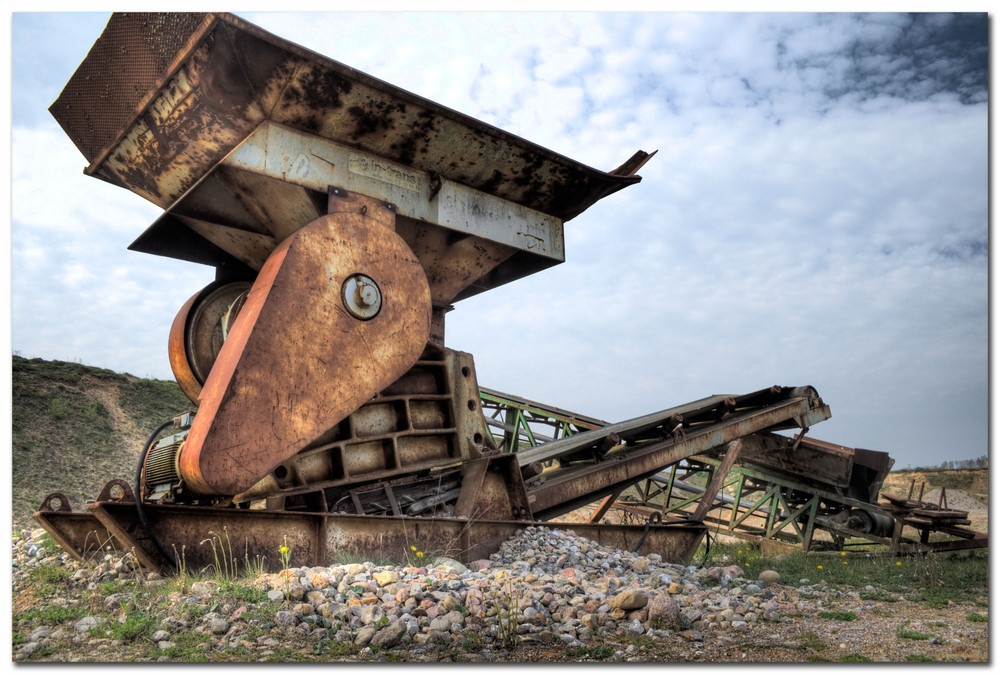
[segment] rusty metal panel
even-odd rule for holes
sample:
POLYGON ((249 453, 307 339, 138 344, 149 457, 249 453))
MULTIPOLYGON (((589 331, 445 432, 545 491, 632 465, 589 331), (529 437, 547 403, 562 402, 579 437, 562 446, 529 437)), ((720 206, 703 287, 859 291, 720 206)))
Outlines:
POLYGON ((394 217, 386 205, 354 195, 347 195, 337 211, 318 220, 285 241, 270 258, 251 289, 200 393, 201 406, 178 458, 179 471, 189 489, 204 494, 234 495, 251 487, 283 461, 313 443, 370 398, 396 380, 415 363, 428 340, 431 313, 429 291, 422 269, 402 240, 379 220, 394 217), (355 292, 348 290, 357 277, 373 292, 371 302, 362 308, 354 307, 355 292))
POLYGON ((563 219, 570 219, 601 198, 639 180, 633 173, 648 155, 641 153, 614 173, 598 171, 471 118, 397 88, 275 36, 230 14, 188 15, 172 21, 173 14, 116 14, 52 110, 91 163, 88 171, 127 188, 164 207, 188 190, 266 118, 420 170, 435 172, 444 178, 563 219), (123 98, 122 109, 108 110, 105 101, 89 88, 95 80, 107 92, 129 87, 146 92, 123 98), (155 56, 140 76, 129 67, 134 55, 122 49, 132 44, 155 45, 155 56), (89 129, 86 122, 72 121, 68 107, 82 118, 105 118, 100 129, 89 129))
POLYGON ((452 231, 471 234, 548 257, 563 260, 561 220, 556 217, 457 183, 434 172, 420 170, 394 163, 372 154, 272 122, 265 122, 223 160, 223 166, 231 170, 270 177, 308 189, 321 192, 334 185, 393 203, 400 215, 440 225, 452 231))
MULTIPOLYGON (((320 514, 151 504, 146 508, 151 530, 171 557, 182 560, 190 570, 198 571, 223 561, 219 553, 224 550, 225 558, 242 570, 245 564, 259 561, 272 572, 282 569, 278 549, 285 544, 290 551, 290 566, 334 565, 344 558, 407 561, 414 546, 429 557, 446 556, 465 562, 487 558, 506 540, 536 523, 523 521, 483 520, 320 514)), ((657 553, 668 563, 688 563, 707 530, 703 524, 680 522, 645 526, 578 524, 557 525, 605 546, 646 554, 657 553)), ((134 550, 138 561, 148 568, 170 570, 174 562, 163 557, 139 523, 133 502, 99 502, 90 506, 91 511, 117 538, 121 549, 134 550)))
POLYGON ((602 198, 640 180, 635 173, 650 155, 640 152, 614 172, 601 172, 313 53, 228 14, 148 14, 116 13, 51 110, 91 163, 86 172, 129 190, 168 210, 129 249, 249 272, 259 272, 268 256, 283 240, 322 214, 321 199, 330 185, 394 203, 412 225, 400 229, 426 269, 435 302, 448 305, 564 261, 563 223, 602 198), (150 52, 150 58, 131 59, 137 52, 150 52))
MULTIPOLYGON (((383 161, 377 157, 272 123, 265 123, 132 243, 130 250, 204 262, 204 240, 255 270, 260 270, 268 254, 285 238, 319 216, 316 195, 324 193, 330 185, 392 203, 397 211, 397 230, 424 265, 435 303, 446 304, 491 286, 482 280, 500 265, 518 276, 536 269, 511 256, 520 253, 544 266, 564 261, 562 222, 554 217, 421 171, 398 167, 359 176, 355 164, 370 166, 383 161), (198 236, 163 236, 179 222, 188 225, 198 236), (385 177, 399 173, 413 177, 404 189, 385 177)), ((218 266, 227 262, 225 257, 214 260, 218 266)))
POLYGON ((325 563, 326 555, 323 517, 304 514, 277 513, 264 510, 248 510, 187 506, 165 506, 150 504, 144 506, 151 530, 172 560, 164 558, 139 522, 134 503, 101 501, 89 506, 92 515, 111 531, 125 549, 133 549, 140 562, 146 567, 168 569, 174 566, 174 561, 181 560, 192 570, 201 570, 220 561, 220 550, 224 550, 227 559, 236 560, 241 570, 247 561, 266 560, 266 566, 273 571, 280 570, 278 549, 285 544, 291 550, 290 564, 294 566, 312 566, 325 563))
POLYGON ((854 461, 853 450, 840 446, 805 437, 796 445, 792 439, 771 434, 761 438, 759 443, 748 444, 744 451, 740 462, 751 464, 790 475, 811 479, 824 484, 844 488, 849 485, 854 461))
POLYGON ((502 519, 531 520, 531 515, 519 465, 516 458, 509 454, 493 454, 495 455, 465 463, 461 488, 455 507, 455 517, 471 520, 488 519, 502 519))
POLYGON ((849 447, 809 437, 803 437, 797 441, 786 437, 773 434, 765 434, 757 438, 745 450, 740 462, 793 477, 817 485, 844 490, 849 497, 868 502, 875 502, 884 480, 894 462, 887 453, 849 447))
MULTIPOLYGON (((783 427, 808 427, 811 410, 825 408, 816 390, 809 386, 792 388, 777 386, 742 395, 715 395, 625 421, 604 425, 597 429, 576 434, 571 437, 519 452, 522 463, 548 461, 600 446, 608 436, 614 434, 633 442, 650 439, 661 439, 676 433, 687 434, 713 426, 723 420, 792 400, 800 402, 800 414, 793 414, 772 423, 783 427)), ((830 416, 827 408, 826 415, 816 419, 816 423, 830 416)), ((723 444, 732 437, 705 448, 723 444)))
POLYGON ((67 552, 74 558, 82 562, 88 562, 103 556, 109 546, 117 550, 122 550, 111 532, 93 516, 88 513, 61 511, 47 511, 41 510, 32 515, 36 522, 67 552))
POLYGON ((128 124, 150 91, 162 86, 162 76, 171 70, 179 56, 187 50, 189 40, 203 28, 208 15, 201 13, 117 13, 112 15, 100 39, 95 43, 87 57, 49 110, 88 160, 92 161, 109 142, 128 124))
MULTIPOLYGON (((706 424, 701 430, 689 431, 662 441, 653 440, 633 447, 626 446, 610 453, 602 461, 564 466, 546 471, 527 486, 532 511, 538 519, 550 519, 655 474, 665 467, 733 440, 786 424, 791 419, 805 419, 810 425, 830 417, 829 409, 815 396, 797 396, 758 410, 742 413, 715 424, 706 424)), ((563 453, 558 446, 564 443, 576 450, 587 443, 580 441, 581 436, 606 433, 613 425, 547 444, 524 453, 536 453, 540 450, 548 450, 554 457, 563 453)), ((619 429, 621 436, 627 437, 630 422, 620 422, 619 429)), ((646 426, 652 422, 649 417, 640 417, 639 426, 646 426)))
MULTIPOLYGON (((412 546, 431 554, 449 556, 465 563, 484 558, 497 551, 504 541, 537 523, 487 520, 469 521, 419 518, 363 517, 346 515, 327 517, 327 548, 330 555, 344 554, 369 558, 403 559, 412 546)), ((687 564, 705 535, 706 527, 700 523, 640 526, 601 524, 559 523, 554 528, 570 530, 603 546, 625 550, 634 550, 643 555, 658 553, 669 563, 687 564)))
MULTIPOLYGON (((429 472, 477 458, 488 448, 488 435, 480 409, 474 362, 470 354, 430 346, 413 368, 313 444, 284 461, 251 488, 235 497, 238 502, 278 496, 285 498, 323 491, 330 508, 352 487, 389 480, 396 487, 405 476, 429 472)), ((516 503, 520 508, 525 506, 523 498, 516 503)))

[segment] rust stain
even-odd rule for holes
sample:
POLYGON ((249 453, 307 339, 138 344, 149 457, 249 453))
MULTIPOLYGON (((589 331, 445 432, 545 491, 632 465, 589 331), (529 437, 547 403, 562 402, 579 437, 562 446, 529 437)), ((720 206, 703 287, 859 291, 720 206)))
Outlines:
POLYGON ((393 231, 358 213, 338 213, 322 217, 285 240, 266 262, 203 388, 201 408, 180 455, 181 474, 196 492, 232 495, 244 491, 280 463, 322 436, 362 403, 400 377, 416 361, 428 338, 430 319, 430 290, 418 261, 393 231), (329 264, 337 266, 337 288, 348 275, 362 271, 378 281, 385 299, 379 315, 362 322, 339 310, 340 295, 314 283, 316 278, 326 278, 329 264), (312 371, 318 355, 328 363, 326 376, 317 379, 312 371), (250 463, 245 448, 257 451, 268 446, 264 462, 250 463), (282 398, 275 403, 274 392, 280 391, 282 398), (234 475, 235 464, 240 464, 240 475, 234 475))

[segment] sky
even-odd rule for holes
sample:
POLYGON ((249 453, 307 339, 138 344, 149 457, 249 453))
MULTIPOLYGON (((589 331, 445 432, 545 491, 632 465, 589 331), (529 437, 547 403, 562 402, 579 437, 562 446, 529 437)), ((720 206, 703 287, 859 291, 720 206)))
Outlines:
MULTIPOLYGON (((899 468, 974 458, 988 452, 988 163, 987 22, 985 14, 585 13, 247 13, 240 16, 279 36, 595 168, 610 171, 638 150, 657 151, 636 184, 597 203, 565 226, 566 263, 456 304, 447 317, 447 346, 474 354, 480 385, 614 422, 715 394, 744 394, 770 386, 813 385, 832 410, 832 418, 809 430, 818 439, 891 453, 899 468)), ((11 252, 11 346, 15 355, 76 361, 138 376, 172 379, 166 348, 169 326, 181 304, 214 278, 212 268, 125 250, 162 211, 134 194, 82 174, 87 162, 46 111, 105 26, 108 14, 16 13, 12 17, 11 252)))

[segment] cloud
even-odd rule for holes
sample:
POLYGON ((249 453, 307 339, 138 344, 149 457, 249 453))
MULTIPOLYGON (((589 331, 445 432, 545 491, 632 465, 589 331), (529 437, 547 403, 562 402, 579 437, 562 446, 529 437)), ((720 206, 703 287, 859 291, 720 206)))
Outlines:
POLYGON ((74 360, 135 374, 171 378, 165 347, 171 318, 188 297, 211 280, 214 272, 207 267, 128 252, 126 248, 162 211, 127 191, 82 174, 85 160, 52 120, 44 120, 29 128, 15 127, 12 131, 13 174, 12 179, 12 324, 13 348, 25 356, 74 360))
MULTIPOLYGON (((988 133, 984 15, 677 13, 264 14, 246 15, 263 28, 386 81, 600 169, 612 169, 639 148, 659 152, 641 171, 644 181, 604 200, 566 225, 566 263, 460 303, 448 316, 447 343, 476 356, 480 384, 612 421, 719 393, 744 393, 773 385, 815 385, 835 414, 811 434, 840 443, 890 451, 902 463, 938 463, 942 446, 958 457, 985 454, 987 421, 988 133)), ((14 129, 13 348, 48 358, 80 358, 93 364, 167 378, 166 332, 177 308, 213 275, 206 267, 126 252, 125 248, 160 212, 132 194, 81 175, 84 161, 39 106, 50 103, 97 32, 60 33, 32 23, 66 18, 34 15, 15 19, 15 101, 32 101, 33 116, 17 103, 14 129)))

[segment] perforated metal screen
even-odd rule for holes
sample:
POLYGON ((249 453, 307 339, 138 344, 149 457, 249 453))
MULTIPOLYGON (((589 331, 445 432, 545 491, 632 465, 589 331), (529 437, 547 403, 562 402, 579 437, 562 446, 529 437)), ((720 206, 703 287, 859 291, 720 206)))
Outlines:
POLYGON ((111 18, 104 31, 59 97, 49 108, 50 112, 88 160, 92 161, 130 119, 143 97, 149 92, 205 18, 205 13, 116 13, 111 18))

